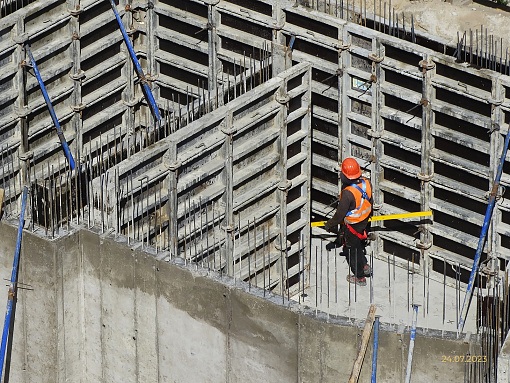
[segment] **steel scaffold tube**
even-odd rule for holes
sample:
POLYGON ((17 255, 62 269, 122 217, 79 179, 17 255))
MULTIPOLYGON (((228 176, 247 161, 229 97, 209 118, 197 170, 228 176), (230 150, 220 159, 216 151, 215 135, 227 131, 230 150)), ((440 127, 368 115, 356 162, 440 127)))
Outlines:
POLYGON ((27 199, 28 188, 24 186, 22 193, 21 210, 20 214, 16 245, 10 283, 9 287, 7 304, 0 350, 0 382, 2 378, 8 336, 11 323, 11 317, 13 304, 16 297, 17 283, 17 277, 20 254, 22 235, 24 223, 24 218, 27 199))

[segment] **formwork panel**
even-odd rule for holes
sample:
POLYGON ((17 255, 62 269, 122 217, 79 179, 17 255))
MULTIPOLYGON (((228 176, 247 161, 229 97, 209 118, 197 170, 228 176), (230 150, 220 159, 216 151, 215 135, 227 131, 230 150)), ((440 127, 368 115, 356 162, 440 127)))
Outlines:
POLYGON ((175 9, 190 13, 198 17, 207 18, 207 6, 202 1, 192 0, 159 0, 158 3, 166 5, 170 7, 170 9, 175 9))

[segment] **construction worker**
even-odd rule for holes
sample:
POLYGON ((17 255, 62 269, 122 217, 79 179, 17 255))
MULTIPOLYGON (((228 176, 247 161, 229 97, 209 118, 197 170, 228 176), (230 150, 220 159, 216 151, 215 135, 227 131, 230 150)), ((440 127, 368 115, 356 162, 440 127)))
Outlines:
POLYGON ((355 158, 346 158, 341 164, 341 171, 340 176, 342 184, 336 211, 333 217, 326 222, 324 228, 329 232, 336 232, 338 224, 341 225, 336 242, 327 246, 328 250, 343 245, 342 255, 346 256, 352 275, 347 275, 347 281, 362 286, 366 286, 366 277, 371 275, 371 268, 367 262, 365 249, 367 236, 366 229, 373 211, 372 206, 372 187, 370 181, 361 175, 361 169, 355 158))

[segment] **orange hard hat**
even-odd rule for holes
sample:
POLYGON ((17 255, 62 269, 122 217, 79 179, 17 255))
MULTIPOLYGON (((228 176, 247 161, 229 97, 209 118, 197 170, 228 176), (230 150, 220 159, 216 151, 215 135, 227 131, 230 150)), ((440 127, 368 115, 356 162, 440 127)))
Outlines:
POLYGON ((345 177, 352 180, 355 179, 359 178, 361 175, 361 169, 358 163, 354 158, 351 157, 349 158, 344 159, 341 165, 341 171, 345 177))

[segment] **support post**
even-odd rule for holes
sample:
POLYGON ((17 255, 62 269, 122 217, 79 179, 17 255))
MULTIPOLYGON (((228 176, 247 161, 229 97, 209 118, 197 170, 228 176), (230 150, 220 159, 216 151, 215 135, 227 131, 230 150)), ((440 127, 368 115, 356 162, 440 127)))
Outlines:
POLYGON ((502 172, 510 140, 510 129, 506 135, 502 153, 495 177, 492 189, 489 196, 489 200, 484 219, 472 267, 465 295, 459 320, 458 331, 462 332, 464 327, 472 297, 475 278, 478 272, 481 254, 483 250, 493 211, 495 204, 502 172))
POLYGON ((73 66, 69 75, 73 81, 72 108, 75 113, 71 121, 71 124, 75 133, 75 141, 74 139, 75 151, 78 156, 78 161, 82 161, 84 158, 83 147, 82 124, 82 112, 84 108, 82 101, 82 81, 85 77, 85 73, 81 68, 81 56, 80 27, 79 16, 82 11, 80 3, 80 0, 68 0, 68 11, 71 15, 69 26, 72 40, 71 47, 71 51, 73 66))
MULTIPOLYGON (((374 202, 373 209, 378 210, 382 207, 383 195, 380 185, 384 177, 384 172, 381 163, 381 159, 383 155, 383 143, 381 139, 384 133, 384 124, 380 112, 384 103, 384 96, 381 90, 381 84, 384 80, 384 72, 380 67, 385 55, 385 50, 379 39, 375 38, 372 43, 372 49, 374 53, 372 55, 372 74, 368 85, 371 89, 372 97, 372 125, 370 130, 368 131, 371 137, 373 150, 372 149, 373 156, 371 170, 371 181, 373 189, 373 200, 374 202)), ((376 235, 374 246, 376 254, 382 254, 383 241, 376 235)), ((372 226, 381 226, 380 223, 372 223, 372 226)))
MULTIPOLYGON (((505 98, 505 90, 499 77, 492 78, 491 99, 487 101, 491 104, 491 154, 490 173, 491 179, 495 179, 496 175, 496 171, 498 164, 498 156, 502 149, 504 141, 499 128, 505 124, 505 115, 501 107, 505 98)), ((500 244, 499 235, 497 229, 497 224, 493 224, 489 229, 487 235, 487 252, 490 259, 489 265, 491 274, 497 276, 499 272, 498 250, 501 248, 500 244)), ((501 211, 497 209, 493 213, 493 222, 501 222, 501 211)), ((490 278, 491 282, 495 282, 499 278, 490 278)))
POLYGON ((170 172, 167 177, 168 183, 168 196, 167 215, 169 220, 168 227, 168 235, 169 241, 168 245, 171 257, 178 257, 178 251, 178 193, 177 189, 178 179, 178 172, 181 165, 177 158, 177 142, 173 141, 170 141, 168 153, 165 155, 165 159, 168 163, 170 172))
MULTIPOLYGON (((136 96, 135 85, 135 81, 133 73, 133 60, 126 59, 125 63, 121 68, 122 75, 126 80, 126 85, 122 93, 123 101, 127 108, 126 112, 123 115, 123 124, 127 129, 127 135, 128 141, 131 147, 128 146, 127 153, 128 158, 131 154, 133 148, 134 152, 134 140, 129 141, 129 138, 135 136, 135 128, 136 124, 135 119, 135 107, 138 105, 139 101, 136 96)), ((124 16, 123 22, 128 26, 132 21, 132 14, 128 12, 124 16)), ((129 56, 128 46, 125 44, 120 47, 121 52, 129 56)))
POLYGON ((234 276, 234 264, 235 260, 234 247, 234 240, 235 226, 233 214, 233 144, 235 131, 233 125, 233 116, 230 110, 222 123, 221 131, 225 134, 225 138, 223 150, 224 156, 224 168, 222 176, 225 187, 225 192, 223 198, 224 209, 223 229, 225 233, 225 242, 223 247, 224 257, 227 263, 227 274, 230 276, 234 276))
POLYGON ((8 298, 5 317, 0 349, 0 381, 1 381, 6 353, 6 349, 9 331, 11 324, 11 319, 13 303, 16 298, 17 286, 17 278, 21 246, 22 236, 24 224, 24 219, 26 207, 28 189, 25 185, 22 190, 21 207, 18 229, 15 252, 9 287, 8 298))
MULTIPOLYGON (((421 128, 422 132, 421 147, 421 169, 417 177, 421 182, 420 205, 422 211, 429 211, 433 190, 431 184, 434 175, 433 166, 430 153, 433 145, 432 127, 434 126, 434 114, 431 107, 435 100, 435 91, 432 83, 432 79, 435 73, 435 65, 432 59, 429 55, 424 55, 423 59, 419 64, 422 69, 422 98, 420 102, 422 106, 422 124, 421 128)), ((420 249, 421 259, 420 265, 424 274, 430 272, 432 265, 427 251, 432 245, 432 240, 430 232, 430 223, 425 223, 420 226, 420 238, 415 245, 420 249)))
MULTIPOLYGON (((217 31, 217 26, 219 18, 219 14, 216 6, 221 0, 205 0, 205 2, 208 6, 208 22, 207 26, 208 32, 208 56, 209 60, 208 77, 208 90, 214 99, 217 95, 218 81, 218 76, 221 72, 221 62, 218 58, 219 37, 217 31)), ((219 105, 223 105, 223 97, 219 97, 216 101, 219 105)), ((209 100, 203 100, 205 104, 209 100)))
POLYGON ((287 240, 287 193, 291 186, 291 182, 287 180, 287 127, 286 120, 289 98, 287 92, 287 85, 284 79, 275 96, 276 100, 280 105, 280 109, 274 120, 276 125, 280 130, 280 135, 277 141, 277 149, 279 152, 279 160, 277 168, 280 178, 277 195, 277 200, 279 204, 279 210, 277 215, 277 219, 279 226, 279 238, 276 242, 276 246, 280 253, 280 260, 278 269, 280 277, 280 290, 283 297, 286 289, 287 251, 288 247, 287 240))
MULTIPOLYGON (((350 111, 350 101, 348 96, 348 92, 351 88, 351 77, 344 72, 351 66, 351 61, 350 54, 347 48, 351 41, 347 28, 342 28, 342 37, 341 35, 342 47, 346 48, 341 50, 340 57, 340 70, 342 74, 340 77, 339 113, 338 140, 338 162, 341 163, 344 159, 350 155, 350 144, 348 140, 348 133, 350 129, 350 123, 348 117, 347 117, 350 111)), ((340 180, 338 180, 339 191, 341 189, 340 180)))
POLYGON ((282 8, 282 0, 274 0, 272 10, 273 23, 272 56, 272 76, 275 77, 280 73, 292 66, 292 49, 286 46, 286 39, 282 31, 285 24, 285 14, 282 8))
MULTIPOLYGON (((28 107, 28 98, 26 85, 27 81, 26 65, 20 65, 13 84, 18 91, 17 114, 19 118, 17 133, 20 143, 17 154, 21 161, 20 178, 20 184, 26 184, 29 177, 29 158, 31 157, 25 154, 29 151, 28 134, 29 126, 28 121, 28 117, 30 110, 28 107)), ((25 32, 25 23, 23 18, 18 18, 15 29, 16 31, 16 39, 18 43, 15 53, 16 58, 16 62, 23 63, 25 62, 25 53, 23 49, 23 44, 25 43, 28 36, 25 32)))
POLYGON ((121 18, 117 10, 114 0, 110 0, 110 4, 120 30, 132 61, 136 72, 140 82, 142 86, 143 92, 156 124, 158 125, 161 121, 160 112, 151 90, 148 84, 148 82, 143 70, 134 50, 132 43, 127 33, 121 18))

